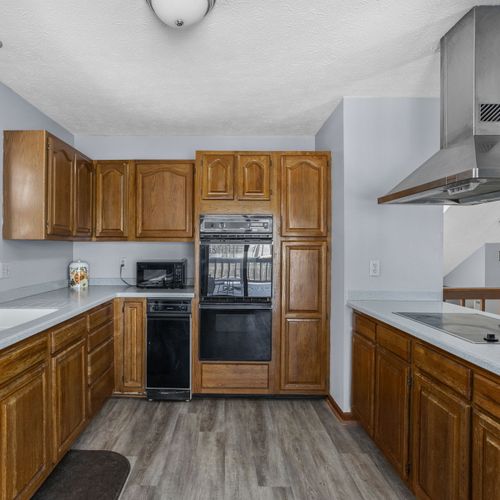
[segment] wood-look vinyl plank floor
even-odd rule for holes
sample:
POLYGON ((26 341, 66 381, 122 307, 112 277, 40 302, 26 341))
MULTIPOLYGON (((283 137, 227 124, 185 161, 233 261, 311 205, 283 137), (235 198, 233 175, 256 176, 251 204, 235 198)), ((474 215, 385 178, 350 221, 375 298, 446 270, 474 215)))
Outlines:
POLYGON ((131 463, 131 473, 122 494, 121 500, 375 500, 401 500, 414 498, 372 441, 357 424, 339 422, 323 400, 237 399, 208 398, 194 400, 188 403, 152 402, 138 399, 112 398, 94 419, 74 446, 80 449, 104 449, 118 452, 128 457, 131 463))

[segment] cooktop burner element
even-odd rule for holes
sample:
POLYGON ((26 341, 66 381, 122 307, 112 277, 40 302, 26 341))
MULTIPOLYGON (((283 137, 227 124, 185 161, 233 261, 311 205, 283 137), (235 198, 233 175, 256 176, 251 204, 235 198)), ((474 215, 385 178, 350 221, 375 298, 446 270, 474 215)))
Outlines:
POLYGON ((500 320, 486 316, 472 313, 423 313, 401 312, 395 312, 394 314, 410 319, 472 343, 485 344, 493 344, 500 345, 500 320))

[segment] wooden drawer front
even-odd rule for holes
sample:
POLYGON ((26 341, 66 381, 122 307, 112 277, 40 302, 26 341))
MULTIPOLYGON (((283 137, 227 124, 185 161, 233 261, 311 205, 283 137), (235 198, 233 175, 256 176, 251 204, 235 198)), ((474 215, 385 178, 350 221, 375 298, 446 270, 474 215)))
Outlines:
POLYGON ((89 331, 91 332, 103 324, 109 322, 113 320, 113 306, 112 302, 110 302, 101 307, 95 309, 89 313, 89 331))
POLYGON ((259 389, 267 389, 269 386, 269 369, 268 365, 230 364, 202 364, 202 387, 209 389, 244 389, 248 388, 259 389))
POLYGON ((89 391, 88 402, 89 416, 93 416, 99 411, 106 401, 112 394, 114 386, 114 369, 112 365, 107 371, 103 374, 90 386, 89 391))
POLYGON ((424 372, 430 375, 438 381, 448 386, 459 394, 470 400, 471 384, 471 370, 441 354, 418 343, 414 343, 414 363, 424 372))
POLYGON ((375 342, 376 330, 376 323, 362 316, 355 314, 354 317, 354 330, 361 335, 375 342))
POLYGON ((0 353, 0 386, 16 377, 23 372, 39 363, 43 362, 47 356, 47 334, 40 334, 33 339, 17 344, 6 349, 0 353))
POLYGON ((377 342, 378 344, 406 361, 410 361, 410 353, 411 345, 410 338, 406 335, 397 331, 397 330, 381 325, 377 325, 377 342))
POLYGON ((494 381, 480 375, 474 373, 473 398, 473 402, 480 407, 495 417, 500 419, 500 380, 494 381))
POLYGON ((93 384, 97 379, 113 365, 113 358, 114 354, 113 347, 113 339, 110 340, 89 354, 89 363, 88 367, 89 381, 88 379, 89 384, 93 384))
POLYGON ((86 316, 80 316, 77 318, 65 323, 60 327, 58 327, 50 332, 50 345, 51 353, 53 354, 59 351, 84 337, 87 331, 86 316))
POLYGON ((113 337, 114 330, 113 327, 113 322, 108 322, 108 323, 95 330, 89 334, 88 349, 90 351, 94 350, 98 346, 107 340, 113 337))

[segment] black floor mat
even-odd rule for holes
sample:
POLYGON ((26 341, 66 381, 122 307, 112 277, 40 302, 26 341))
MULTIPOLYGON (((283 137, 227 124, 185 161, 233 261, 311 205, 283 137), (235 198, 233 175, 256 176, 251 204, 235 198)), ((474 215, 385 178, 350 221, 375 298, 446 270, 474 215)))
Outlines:
POLYGON ((109 451, 79 450, 70 450, 57 466, 32 499, 39 500, 117 500, 128 476, 130 469, 130 464, 127 458, 117 453, 109 451))

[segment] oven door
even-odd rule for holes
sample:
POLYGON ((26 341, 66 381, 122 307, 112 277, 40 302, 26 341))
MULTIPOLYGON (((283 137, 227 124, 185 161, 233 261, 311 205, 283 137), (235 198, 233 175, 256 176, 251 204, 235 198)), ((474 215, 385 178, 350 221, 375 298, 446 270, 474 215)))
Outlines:
POLYGON ((272 299, 272 278, 273 264, 272 260, 273 246, 270 241, 242 242, 219 242, 212 240, 201 242, 200 261, 201 295, 202 299, 233 298, 242 300, 254 298, 272 299))
POLYGON ((205 304, 200 304, 200 327, 199 356, 201 361, 270 361, 272 356, 272 311, 270 303, 242 304, 205 304))

